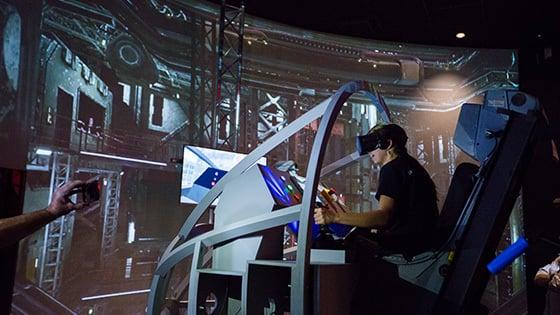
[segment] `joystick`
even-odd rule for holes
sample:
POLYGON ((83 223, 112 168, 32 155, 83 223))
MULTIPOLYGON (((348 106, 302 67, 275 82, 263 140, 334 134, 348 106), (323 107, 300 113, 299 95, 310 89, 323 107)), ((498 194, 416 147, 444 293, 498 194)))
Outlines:
MULTIPOLYGON (((341 242, 336 240, 333 235, 334 233, 328 225, 322 224, 320 227, 319 233, 313 245, 313 248, 320 249, 337 249, 342 247, 341 242)), ((336 198, 336 195, 334 189, 330 189, 323 187, 325 186, 319 185, 320 193, 320 199, 324 206, 329 205, 333 209, 337 211, 345 211, 344 207, 342 206, 336 198)))

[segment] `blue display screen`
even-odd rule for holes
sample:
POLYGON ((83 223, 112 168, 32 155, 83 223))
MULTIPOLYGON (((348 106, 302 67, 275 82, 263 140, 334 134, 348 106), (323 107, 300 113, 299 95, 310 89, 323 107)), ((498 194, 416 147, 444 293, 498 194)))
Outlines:
POLYGON ((262 174, 266 184, 272 196, 277 204, 281 206, 289 206, 297 204, 301 202, 301 196, 298 191, 296 191, 289 177, 289 174, 284 172, 274 171, 268 167, 263 165, 259 165, 262 174))
POLYGON ((211 189, 227 172, 223 170, 218 169, 209 167, 195 180, 194 184, 202 186, 211 189))
MULTIPOLYGON (((291 206, 300 203, 302 196, 289 176, 289 174, 275 170, 273 170, 266 166, 260 165, 259 166, 266 184, 272 196, 277 204, 283 206, 291 206)), ((348 234, 352 227, 350 226, 339 224, 330 224, 329 227, 334 234, 339 237, 344 237, 348 234)), ((295 221, 288 224, 288 226, 297 236, 299 225, 299 221, 295 221)), ((319 233, 319 225, 313 223, 312 228, 312 235, 315 239, 319 233)))

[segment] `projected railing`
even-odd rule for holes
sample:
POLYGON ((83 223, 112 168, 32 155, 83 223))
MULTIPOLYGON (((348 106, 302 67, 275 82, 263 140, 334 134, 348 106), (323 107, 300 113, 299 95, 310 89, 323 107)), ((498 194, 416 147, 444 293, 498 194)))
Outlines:
POLYGON ((159 161, 168 161, 172 158, 176 158, 182 155, 184 142, 176 140, 167 141, 165 146, 160 145, 161 141, 161 137, 156 134, 149 134, 137 132, 129 129, 124 129, 115 127, 107 128, 100 126, 89 126, 83 121, 60 115, 56 117, 57 123, 69 129, 62 132, 55 131, 54 138, 47 130, 53 127, 47 124, 40 124, 34 127, 41 131, 35 135, 34 144, 38 146, 42 145, 48 147, 62 151, 78 152, 83 151, 112 154, 120 155, 132 158, 147 159, 159 161))

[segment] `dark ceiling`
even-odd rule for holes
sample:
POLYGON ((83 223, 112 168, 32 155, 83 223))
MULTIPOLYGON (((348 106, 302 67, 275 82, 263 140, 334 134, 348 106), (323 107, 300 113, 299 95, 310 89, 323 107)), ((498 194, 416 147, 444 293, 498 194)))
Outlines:
MULTIPOLYGON (((532 46, 550 46, 556 38, 560 38, 560 21, 554 8, 556 1, 535 0, 531 1, 483 0, 349 0, 332 2, 328 1, 304 0, 265 1, 261 0, 245 0, 246 12, 251 15, 307 29, 343 35, 373 39, 435 45, 498 48, 518 48, 532 46), (466 37, 460 40, 455 37, 456 32, 466 32, 466 37)), ((239 0, 227 0, 228 4, 239 5, 239 0)), ((222 0, 211 0, 210 2, 220 4, 222 0)))

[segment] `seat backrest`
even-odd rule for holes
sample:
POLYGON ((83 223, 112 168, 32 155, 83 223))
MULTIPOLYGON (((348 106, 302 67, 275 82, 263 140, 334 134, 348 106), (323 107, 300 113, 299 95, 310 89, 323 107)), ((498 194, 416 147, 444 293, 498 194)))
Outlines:
POLYGON ((446 198, 439 217, 433 245, 434 248, 439 248, 446 242, 456 225, 462 211, 474 186, 475 180, 475 175, 479 169, 477 165, 470 163, 462 163, 456 167, 456 168, 451 181, 446 198))

